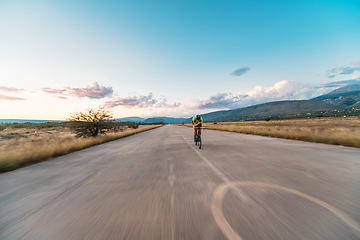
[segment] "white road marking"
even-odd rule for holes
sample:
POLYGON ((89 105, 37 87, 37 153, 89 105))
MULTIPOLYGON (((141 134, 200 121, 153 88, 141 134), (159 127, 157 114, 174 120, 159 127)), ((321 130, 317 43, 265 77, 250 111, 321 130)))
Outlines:
POLYGON ((200 158, 206 162, 219 177, 225 182, 230 182, 230 180, 217 168, 205 157, 203 156, 199 150, 193 147, 193 144, 188 141, 185 137, 180 134, 181 137, 190 145, 191 145, 192 149, 198 154, 200 158))
POLYGON ((172 188, 174 185, 174 181, 175 183, 176 177, 174 175, 170 175, 168 178, 169 184, 172 188))
MULTIPOLYGON (((207 163, 210 167, 223 181, 227 183, 231 182, 231 180, 223 173, 210 161, 204 156, 202 155, 201 151, 197 148, 193 147, 193 144, 190 142, 182 135, 177 131, 179 134, 191 147, 198 155, 201 159, 207 163)), ((250 200, 247 195, 242 192, 240 188, 234 187, 233 189, 240 199, 246 201, 250 201, 250 200)))

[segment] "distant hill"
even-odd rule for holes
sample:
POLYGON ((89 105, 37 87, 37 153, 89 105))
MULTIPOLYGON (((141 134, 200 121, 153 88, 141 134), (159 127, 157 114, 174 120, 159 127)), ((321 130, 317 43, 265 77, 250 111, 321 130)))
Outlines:
POLYGON ((162 117, 156 117, 152 118, 149 118, 145 120, 144 119, 144 123, 153 123, 160 122, 172 124, 173 123, 187 123, 191 122, 190 118, 178 118, 162 117))
MULTIPOLYGON (((349 85, 351 86, 342 87, 333 91, 310 100, 277 101, 231 110, 218 111, 205 114, 201 114, 205 122, 230 121, 235 121, 271 118, 298 117, 316 114, 331 113, 343 113, 351 111, 355 111, 360 112, 360 85, 349 85)), ((127 117, 118 119, 116 121, 129 122, 152 123, 162 122, 171 124, 174 123, 190 123, 192 118, 182 118, 160 117, 147 118, 135 117, 127 117)), ((29 122, 33 123, 56 122, 62 122, 64 121, 48 120, 34 120, 12 119, 0 119, 0 123, 12 123, 16 122, 21 123, 29 122)))
POLYGON ((146 118, 136 117, 124 117, 126 118, 121 118, 117 119, 117 121, 124 122, 143 122, 147 119, 146 118))
MULTIPOLYGON (((205 122, 228 121, 237 121, 253 119, 259 119, 279 117, 305 116, 310 114, 331 113, 351 111, 360 111, 360 85, 352 85, 348 86, 342 87, 328 93, 309 100, 277 101, 231 110, 225 110, 202 114, 205 122)), ((172 124, 173 123, 190 123, 192 118, 179 118, 163 117, 143 118, 135 116, 133 117, 120 118, 116 121, 127 122, 153 123, 160 122, 172 124)), ((63 122, 65 121, 49 120, 38 120, 16 119, 0 119, 0 123, 23 123, 27 122, 34 123, 57 122, 63 122)))
POLYGON ((117 119, 117 121, 126 122, 131 122, 150 123, 157 123, 159 122, 172 124, 170 123, 177 123, 190 122, 190 117, 189 119, 185 118, 180 118, 162 117, 143 118, 139 117, 127 117, 125 118, 121 118, 117 119))
POLYGON ((332 91, 328 93, 317 97, 310 100, 319 100, 327 98, 338 97, 348 94, 353 93, 359 92, 360 90, 360 85, 351 85, 343 87, 342 87, 332 91))
MULTIPOLYGON (((275 118, 278 117, 282 118, 287 117, 297 117, 327 113, 340 113, 353 110, 360 111, 360 85, 349 85, 351 86, 342 87, 313 99, 307 100, 294 100, 269 102, 267 103, 231 110, 225 110, 202 114, 205 122, 228 121, 239 121, 253 119, 275 118)), ((137 117, 130 117, 128 118, 121 118, 120 121, 128 121, 150 123, 162 122, 165 123, 190 123, 192 118, 180 118, 160 117, 146 118, 148 119, 137 117)))
POLYGON ((303 115, 330 112, 341 112, 354 109, 360 109, 360 90, 359 92, 347 93, 337 97, 330 96, 321 99, 313 100, 278 101, 261 104, 248 107, 231 110, 214 112, 202 115, 205 121, 238 121, 252 119, 274 117, 300 116, 303 115))
POLYGON ((0 123, 25 123, 29 122, 30 123, 38 123, 55 122, 64 122, 66 121, 56 120, 35 120, 19 119, 0 119, 0 123))

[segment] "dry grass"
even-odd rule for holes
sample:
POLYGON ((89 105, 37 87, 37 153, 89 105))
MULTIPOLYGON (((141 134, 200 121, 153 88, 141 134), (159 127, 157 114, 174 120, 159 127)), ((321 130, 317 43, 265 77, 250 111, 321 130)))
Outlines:
POLYGON ((121 132, 111 133, 93 138, 76 138, 74 134, 69 130, 62 128, 45 131, 44 130, 26 129, 5 130, 1 132, 1 137, 4 139, 0 141, 0 172, 10 171, 21 167, 46 160, 50 158, 62 155, 113 140, 158 127, 160 125, 146 125, 141 127, 140 125, 138 129, 127 129, 121 132))
POLYGON ((221 123, 214 124, 212 123, 205 123, 204 126, 209 129, 258 135, 289 139, 299 140, 313 142, 330 144, 347 146, 360 148, 360 118, 356 117, 351 118, 332 118, 300 120, 293 120, 271 121, 268 122, 264 121, 221 123))

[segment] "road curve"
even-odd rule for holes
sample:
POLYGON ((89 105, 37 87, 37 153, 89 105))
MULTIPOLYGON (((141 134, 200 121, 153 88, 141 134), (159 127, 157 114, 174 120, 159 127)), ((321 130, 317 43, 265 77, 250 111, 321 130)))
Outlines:
POLYGON ((144 239, 148 240, 229 239, 259 240, 276 239, 360 239, 360 149, 350 148, 208 130, 203 131, 203 149, 196 148, 192 141, 192 129, 179 126, 169 125, 73 153, 11 172, 0 174, 0 240, 24 239, 29 240, 49 239, 53 240, 102 239, 144 239))

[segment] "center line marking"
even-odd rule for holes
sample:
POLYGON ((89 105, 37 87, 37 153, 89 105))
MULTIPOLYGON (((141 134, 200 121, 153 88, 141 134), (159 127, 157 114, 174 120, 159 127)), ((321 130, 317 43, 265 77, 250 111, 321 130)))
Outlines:
MULTIPOLYGON (((193 147, 193 146, 184 136, 179 133, 180 135, 191 147, 198 155, 202 160, 206 162, 215 173, 226 183, 231 183, 231 180, 223 173, 211 162, 204 156, 201 153, 198 149, 193 147)), ((244 199, 248 198, 238 187, 234 186, 232 186, 232 188, 238 196, 240 199, 244 199)))

